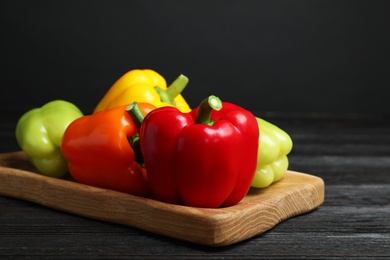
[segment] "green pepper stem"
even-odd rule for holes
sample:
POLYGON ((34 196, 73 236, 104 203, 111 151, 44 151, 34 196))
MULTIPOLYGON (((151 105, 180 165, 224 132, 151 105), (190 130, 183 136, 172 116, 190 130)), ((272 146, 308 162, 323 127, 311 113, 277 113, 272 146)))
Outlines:
POLYGON ((212 119, 211 121, 211 115, 213 110, 219 111, 222 107, 222 101, 217 97, 213 95, 212 95, 202 101, 199 106, 198 109, 195 121, 194 123, 197 124, 206 124, 211 126, 215 123, 212 119))
POLYGON ((133 120, 134 124, 135 124, 138 131, 140 130, 141 125, 144 118, 145 117, 140 108, 137 102, 133 102, 133 103, 127 106, 126 108, 126 112, 130 115, 133 120))
POLYGON ((185 75, 181 74, 174 80, 166 90, 159 88, 161 87, 156 86, 155 89, 159 95, 162 102, 164 102, 174 106, 176 106, 176 102, 174 101, 175 97, 179 95, 185 88, 189 81, 189 80, 185 75))
POLYGON ((134 152, 134 160, 139 163, 140 166, 143 166, 144 164, 143 156, 142 153, 140 145, 140 139, 139 134, 136 134, 136 135, 129 137, 128 136, 128 141, 134 152))
POLYGON ((139 133, 142 122, 145 116, 143 114, 137 102, 134 102, 126 107, 126 111, 131 117, 137 129, 138 133, 133 136, 129 137, 128 138, 129 143, 132 148, 134 152, 135 160, 136 161, 137 161, 142 167, 144 163, 140 145, 140 142, 139 133))

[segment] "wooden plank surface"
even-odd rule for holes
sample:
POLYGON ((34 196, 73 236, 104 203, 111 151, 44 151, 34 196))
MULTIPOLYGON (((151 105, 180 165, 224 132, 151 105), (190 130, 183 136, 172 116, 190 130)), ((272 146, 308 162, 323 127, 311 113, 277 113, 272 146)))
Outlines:
MULTIPOLYGON (((316 113, 291 115, 281 114, 271 114, 267 117, 258 112, 258 114, 286 130, 294 141, 294 148, 289 157, 290 169, 321 177, 326 185, 324 203, 315 210, 297 217, 292 217, 280 223, 270 230, 244 241, 223 247, 212 247, 185 241, 118 224, 96 220, 56 210, 23 200, 0 196, 0 259, 171 259, 325 259, 390 259, 390 115, 333 114, 329 115, 316 113)), ((3 114, 0 124, 0 152, 5 153, 18 150, 18 146, 14 138, 14 127, 20 113, 10 111, 3 114)))
POLYGON ((225 246, 239 242, 260 234, 272 228, 279 223, 293 216, 308 212, 320 206, 324 200, 324 181, 318 177, 294 171, 287 171, 283 179, 277 183, 265 189, 251 189, 247 196, 238 204, 231 207, 215 209, 196 208, 170 204, 113 191, 89 186, 77 183, 71 180, 64 180, 47 177, 36 173, 34 169, 23 152, 0 153, 0 195, 30 201, 51 208, 99 220, 131 226, 155 233, 200 244, 215 246, 225 246))

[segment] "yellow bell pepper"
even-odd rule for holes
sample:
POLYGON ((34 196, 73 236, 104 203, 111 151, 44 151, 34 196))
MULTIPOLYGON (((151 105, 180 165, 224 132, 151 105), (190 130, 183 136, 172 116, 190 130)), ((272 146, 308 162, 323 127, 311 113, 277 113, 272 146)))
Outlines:
POLYGON ((96 112, 103 110, 136 102, 146 102, 152 104, 157 107, 170 106, 174 106, 183 112, 189 112, 191 109, 181 94, 180 94, 188 83, 188 77, 181 75, 168 87, 165 79, 160 74, 153 70, 149 69, 134 69, 129 71, 119 78, 111 87, 93 111, 96 112))

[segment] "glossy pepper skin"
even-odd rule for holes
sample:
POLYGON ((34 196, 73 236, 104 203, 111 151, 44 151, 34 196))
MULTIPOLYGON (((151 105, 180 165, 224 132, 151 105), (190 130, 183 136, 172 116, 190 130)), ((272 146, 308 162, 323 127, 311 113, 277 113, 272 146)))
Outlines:
MULTIPOLYGON (((149 192, 149 188, 144 169, 140 165, 135 159, 135 152, 127 139, 138 133, 136 126, 130 116, 126 111, 126 105, 84 116, 72 122, 66 130, 62 142, 62 150, 64 155, 69 161, 69 170, 73 178, 78 182, 92 186, 104 188, 123 192, 139 196, 144 196, 149 192)), ((145 114, 156 108, 152 104, 140 103, 141 111, 145 114)))
POLYGON ((29 158, 32 163, 37 169, 41 173, 48 176, 59 178, 64 176, 68 173, 67 162, 61 151, 60 145, 65 130, 71 122, 84 115, 74 104, 64 100, 54 100, 45 104, 41 107, 32 109, 23 114, 17 122, 15 133, 17 142, 21 148, 29 158))
POLYGON ((188 206, 212 208, 231 206, 241 201, 248 192, 256 169, 259 134, 258 124, 253 114, 244 109, 226 102, 221 102, 216 96, 211 96, 200 104, 200 106, 189 113, 183 113, 173 107, 165 107, 154 110, 145 117, 140 129, 140 144, 149 180, 153 193, 159 200, 176 204, 184 204, 188 206))
POLYGON ((157 107, 168 106, 174 106, 184 112, 189 112, 191 109, 181 94, 180 94, 188 83, 188 78, 181 74, 168 88, 166 81, 160 74, 153 70, 149 69, 135 69, 129 71, 119 78, 111 87, 93 111, 96 112, 114 107, 133 103, 134 102, 144 102, 152 104, 157 107))
POLYGON ((261 134, 261 138, 259 139, 258 162, 255 176, 251 186, 257 188, 265 188, 278 181, 283 177, 288 167, 289 163, 287 155, 291 152, 293 144, 291 137, 286 132, 275 125, 261 118, 256 117, 257 122, 258 122, 261 134))

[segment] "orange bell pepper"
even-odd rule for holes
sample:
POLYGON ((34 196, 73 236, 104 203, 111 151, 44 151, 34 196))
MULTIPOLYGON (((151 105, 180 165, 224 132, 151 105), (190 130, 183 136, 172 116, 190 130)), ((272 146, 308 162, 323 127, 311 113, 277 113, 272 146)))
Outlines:
MULTIPOLYGON (((92 186, 110 189, 140 196, 148 194, 150 190, 145 171, 136 160, 135 148, 130 145, 129 138, 138 134, 137 128, 132 118, 126 111, 127 105, 124 105, 81 117, 73 121, 66 130, 63 136, 61 147, 64 156, 69 162, 68 166, 71 176, 78 182, 92 186)), ((141 110, 145 115, 157 107, 147 103, 139 103, 141 110)))

